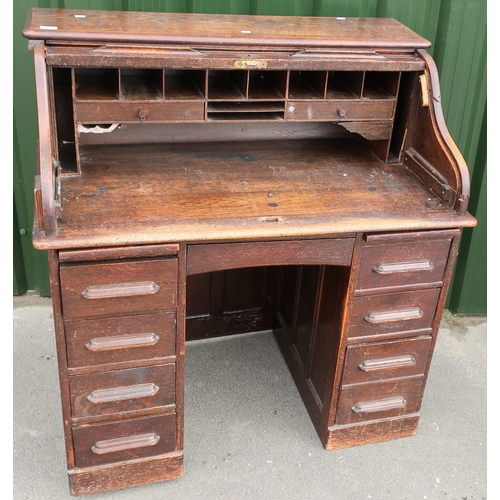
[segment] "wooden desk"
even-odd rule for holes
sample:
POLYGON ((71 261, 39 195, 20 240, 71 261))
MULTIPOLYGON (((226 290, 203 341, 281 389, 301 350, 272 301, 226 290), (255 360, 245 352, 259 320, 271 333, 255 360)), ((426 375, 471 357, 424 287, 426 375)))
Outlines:
POLYGON ((438 76, 433 61, 425 51, 430 43, 394 20, 143 13, 38 9, 28 11, 23 33, 34 52, 39 120, 38 161, 35 186, 34 246, 49 253, 51 279, 68 468, 72 495, 80 495, 174 478, 183 474, 183 433, 185 341, 272 328, 323 445, 328 450, 408 436, 416 432, 423 393, 462 229, 477 223, 467 212, 470 185, 466 164, 446 130, 440 105, 438 76))

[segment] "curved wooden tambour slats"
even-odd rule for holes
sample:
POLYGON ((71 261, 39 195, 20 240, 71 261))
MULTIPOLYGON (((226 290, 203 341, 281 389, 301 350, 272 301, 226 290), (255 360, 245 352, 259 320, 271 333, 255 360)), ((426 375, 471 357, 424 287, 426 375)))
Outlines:
POLYGON ((49 106, 47 73, 45 61, 45 46, 43 42, 35 42, 33 45, 37 103, 39 132, 38 165, 40 178, 41 200, 41 210, 43 213, 43 219, 39 219, 38 223, 43 225, 42 229, 45 231, 52 231, 56 229, 55 197, 54 174, 52 159, 52 155, 50 123, 50 110, 49 106))
POLYGON ((427 98, 423 98, 418 110, 415 128, 410 141, 410 147, 405 154, 405 163, 439 196, 453 209, 460 215, 466 215, 470 192, 470 176, 465 160, 452 138, 446 125, 441 104, 439 77, 435 63, 431 56, 424 50, 419 49, 418 52, 426 64, 424 72, 426 79, 426 85, 422 87, 421 92, 428 92, 427 98))
POLYGON ((35 39, 85 41, 97 44, 111 42, 134 43, 180 43, 197 46, 221 47, 229 41, 232 46, 257 47, 292 47, 307 48, 316 47, 341 48, 388 48, 412 50, 416 47, 429 48, 431 43, 394 19, 371 18, 302 17, 288 16, 209 14, 197 14, 150 12, 129 12, 63 9, 33 9, 26 14, 23 34, 26 38, 35 39))

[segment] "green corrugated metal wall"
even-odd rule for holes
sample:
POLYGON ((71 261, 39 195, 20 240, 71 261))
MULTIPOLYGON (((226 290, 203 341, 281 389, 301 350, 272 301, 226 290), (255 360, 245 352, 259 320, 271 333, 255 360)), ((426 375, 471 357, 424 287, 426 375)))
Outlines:
POLYGON ((81 9, 247 14, 365 17, 394 17, 433 43, 430 52, 436 61, 440 74, 442 102, 449 131, 468 163, 471 173, 471 201, 469 210, 478 220, 477 228, 465 230, 448 303, 449 310, 464 314, 486 314, 486 110, 486 0, 153 0, 15 0, 13 13, 14 99, 13 148, 14 178, 14 236, 13 240, 14 264, 14 295, 33 290, 41 295, 50 295, 46 253, 33 250, 31 243, 33 173, 35 161, 35 146, 37 138, 37 122, 32 53, 27 50, 27 42, 21 35, 25 10, 34 7, 81 9))

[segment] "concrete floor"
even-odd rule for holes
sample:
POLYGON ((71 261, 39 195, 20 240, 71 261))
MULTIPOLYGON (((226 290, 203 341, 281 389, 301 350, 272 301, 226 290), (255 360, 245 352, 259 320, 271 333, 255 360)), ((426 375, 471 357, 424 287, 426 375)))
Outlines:
MULTIPOLYGON (((186 365, 185 470, 183 477, 171 481, 89 496, 94 500, 176 499, 181 500, 296 500, 362 500, 483 500, 487 498, 486 423, 486 317, 461 317, 448 315, 443 320, 423 402, 417 436, 383 443, 333 451, 323 449, 278 348, 270 332, 264 332, 187 344, 186 365)), ((71 498, 67 479, 51 305, 50 299, 26 295, 14 298, 13 371, 14 390, 13 437, 13 490, 15 500, 62 500, 71 498)))

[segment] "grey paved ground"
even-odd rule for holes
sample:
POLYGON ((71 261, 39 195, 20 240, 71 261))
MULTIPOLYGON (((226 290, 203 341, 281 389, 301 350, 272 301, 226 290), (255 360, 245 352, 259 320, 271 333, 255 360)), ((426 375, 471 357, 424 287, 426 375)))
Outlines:
MULTIPOLYGON (((486 317, 465 317, 449 316, 443 321, 424 398, 417 436, 388 442, 336 451, 324 451, 271 334, 266 332, 188 344, 186 360, 185 475, 172 481, 88 496, 94 500, 176 499, 181 500, 272 500, 319 499, 342 500, 486 500, 486 317)), ((72 498, 68 489, 50 299, 22 295, 14 298, 14 401, 13 451, 14 495, 15 500, 62 500, 72 498)))

